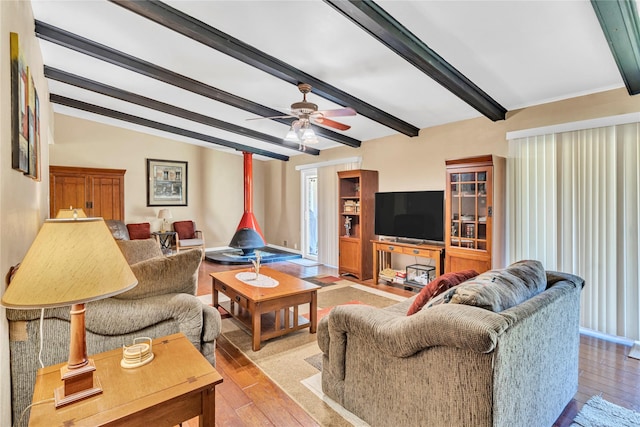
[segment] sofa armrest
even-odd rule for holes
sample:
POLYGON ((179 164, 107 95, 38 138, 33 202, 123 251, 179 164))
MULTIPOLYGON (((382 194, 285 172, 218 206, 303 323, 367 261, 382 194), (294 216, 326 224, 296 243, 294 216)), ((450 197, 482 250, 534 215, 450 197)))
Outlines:
POLYGON ((480 308, 461 305, 432 307, 410 316, 400 315, 391 311, 363 305, 336 306, 327 317, 320 322, 318 330, 318 343, 331 365, 327 367, 336 378, 344 379, 347 339, 351 336, 355 336, 370 343, 372 353, 384 353, 393 357, 408 357, 427 348, 435 346, 447 346, 467 349, 481 353, 491 352, 495 347, 498 337, 510 326, 510 321, 503 316, 480 308))

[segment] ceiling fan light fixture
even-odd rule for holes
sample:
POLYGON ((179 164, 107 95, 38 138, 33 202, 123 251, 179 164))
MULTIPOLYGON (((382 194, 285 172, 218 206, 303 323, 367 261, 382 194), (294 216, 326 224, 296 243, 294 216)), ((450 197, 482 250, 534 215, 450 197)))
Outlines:
POLYGON ((317 137, 315 133, 312 128, 308 127, 306 127, 302 132, 301 139, 304 143, 308 144, 309 143, 317 143, 318 141, 317 137))
POLYGON ((301 141, 300 140, 297 133, 292 126, 285 136, 284 140, 288 142, 293 142, 297 143, 301 141))

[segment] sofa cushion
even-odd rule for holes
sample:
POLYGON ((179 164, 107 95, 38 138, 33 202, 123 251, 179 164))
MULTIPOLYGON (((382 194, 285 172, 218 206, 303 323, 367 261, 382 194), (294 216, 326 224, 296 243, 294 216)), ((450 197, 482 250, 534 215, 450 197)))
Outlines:
POLYGON ((483 273, 478 276, 451 289, 443 295, 442 302, 470 305, 486 309, 495 312, 499 312, 519 304, 544 290, 547 284, 545 271, 540 261, 530 260, 517 262, 504 269, 493 270, 483 273))
POLYGON ((173 223, 174 230, 178 234, 179 240, 194 239, 195 237, 195 229, 193 221, 177 221, 173 223))
POLYGON ((193 250, 178 253, 174 255, 157 257, 142 261, 131 265, 131 269, 138 280, 138 285, 129 291, 116 295, 112 298, 123 299, 138 299, 171 293, 187 293, 195 296, 197 284, 197 276, 202 257, 201 252, 193 250))
POLYGON ((151 237, 150 232, 150 223, 137 223, 127 224, 127 228, 129 233, 130 240, 141 239, 148 239, 151 237))
POLYGON ((421 310, 426 303, 434 297, 459 284, 478 275, 478 273, 474 270, 465 270, 458 272, 452 272, 446 273, 438 277, 425 286, 418 294, 409 308, 406 315, 411 315, 421 310))
POLYGON ((159 244, 155 239, 146 239, 142 240, 118 240, 117 243, 127 262, 130 265, 137 263, 141 261, 156 257, 162 257, 163 254, 159 244))

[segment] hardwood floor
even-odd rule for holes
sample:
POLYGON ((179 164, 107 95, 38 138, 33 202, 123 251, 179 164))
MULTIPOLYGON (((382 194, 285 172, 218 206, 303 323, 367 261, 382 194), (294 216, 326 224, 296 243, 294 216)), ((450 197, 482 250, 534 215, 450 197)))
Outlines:
MULTIPOLYGON (((254 426, 258 425, 271 426, 319 426, 316 422, 251 362, 222 336, 218 339, 216 352, 217 362, 216 368, 224 378, 224 382, 216 388, 216 426, 254 426)), ((590 397, 601 394, 604 399, 624 407, 640 411, 640 360, 627 357, 630 347, 585 335, 581 335, 579 369, 579 390, 553 427, 562 427, 569 426, 575 416, 590 397)), ((287 262, 269 264, 268 266, 298 277, 306 277, 318 275, 337 275, 337 269, 322 266, 306 267, 287 262)), ((199 277, 198 295, 211 293, 211 279, 208 273, 244 267, 239 266, 215 264, 205 261, 200 268, 199 277)), ((401 289, 383 285, 373 285, 370 280, 361 283, 401 295, 412 296, 410 292, 401 289)), ((198 427, 197 419, 183 423, 183 427, 198 427)))

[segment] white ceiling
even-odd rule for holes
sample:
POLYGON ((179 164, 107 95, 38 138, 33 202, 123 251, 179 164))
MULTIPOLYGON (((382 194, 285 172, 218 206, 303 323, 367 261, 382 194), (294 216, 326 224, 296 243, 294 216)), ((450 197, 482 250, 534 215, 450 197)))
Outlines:
MULTIPOLYGON (((624 84, 590 2, 585 0, 571 1, 400 1, 378 0, 377 4, 506 109, 510 110, 620 87, 624 84)), ((165 3, 187 14, 421 129, 437 125, 482 116, 478 112, 386 47, 323 1, 171 1, 165 3)), ((302 98, 295 86, 157 24, 108 1, 96 0, 32 0, 35 19, 97 42, 244 98, 281 111, 302 98)), ((44 40, 40 40, 45 65, 267 134, 284 137, 289 126, 268 119, 247 121, 256 115, 108 63, 44 40)), ((82 101, 287 156, 308 154, 211 127, 49 79, 51 93, 82 101)), ((344 135, 363 141, 393 135, 396 131, 358 114, 334 119, 352 126, 344 135)), ((55 104, 56 112, 107 123, 228 151, 234 150, 55 104)), ((322 109, 341 108, 311 92, 308 98, 322 109)), ((321 137, 316 147, 321 150, 339 146, 336 142, 321 137)))

